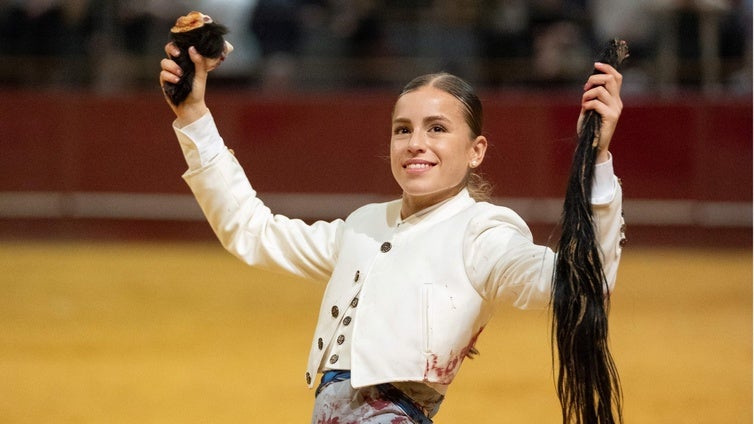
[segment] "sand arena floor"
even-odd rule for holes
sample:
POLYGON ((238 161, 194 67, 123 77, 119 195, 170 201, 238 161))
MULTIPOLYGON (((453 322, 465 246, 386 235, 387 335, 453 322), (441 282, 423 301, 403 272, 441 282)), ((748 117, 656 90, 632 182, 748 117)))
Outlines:
MULTIPOLYGON (((0 423, 308 423, 314 394, 303 384, 304 367, 322 286, 247 268, 213 243, 181 244, 159 243, 34 243, 0 243, 0 423)), ((629 247, 625 252, 611 314, 611 345, 624 385, 626 423, 752 423, 752 255, 750 250, 642 249, 629 247)), ((559 423, 559 410, 554 390, 549 343, 549 322, 546 311, 520 311, 505 307, 498 313, 479 340, 480 357, 465 363, 435 423, 559 423)))

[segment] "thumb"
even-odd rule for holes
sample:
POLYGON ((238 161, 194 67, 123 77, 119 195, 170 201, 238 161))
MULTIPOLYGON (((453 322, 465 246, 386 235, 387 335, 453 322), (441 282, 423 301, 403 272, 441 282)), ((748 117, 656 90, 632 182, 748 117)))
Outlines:
POLYGON ((192 101, 203 101, 208 77, 208 71, 205 59, 197 50, 193 45, 188 50, 189 56, 195 67, 194 75, 192 85, 192 90, 187 100, 192 101))
POLYGON ((195 67, 195 71, 196 75, 203 74, 205 77, 209 70, 207 68, 205 59, 198 51, 194 46, 190 46, 188 50, 189 56, 195 67))

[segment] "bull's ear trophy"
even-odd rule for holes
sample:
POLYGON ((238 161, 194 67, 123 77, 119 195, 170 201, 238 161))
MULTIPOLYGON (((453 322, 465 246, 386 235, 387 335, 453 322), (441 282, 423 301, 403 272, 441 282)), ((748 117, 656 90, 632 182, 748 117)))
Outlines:
POLYGON ((183 73, 178 83, 164 83, 163 90, 172 103, 177 106, 187 98, 192 89, 195 71, 195 67, 188 54, 189 47, 194 46, 202 56, 215 59, 224 58, 233 50, 233 46, 223 38, 228 32, 227 28, 213 21, 211 17, 200 12, 193 11, 186 15, 179 17, 170 31, 169 40, 175 44, 180 50, 180 56, 170 56, 182 69, 183 73))
MULTIPOLYGON (((600 248, 596 239, 591 202, 591 192, 602 117, 596 111, 588 111, 582 120, 569 177, 561 220, 561 236, 558 243, 551 301, 553 346, 558 365, 557 392, 561 405, 563 422, 581 424, 605 424, 622 423, 622 392, 618 372, 608 346, 608 317, 610 298, 600 256, 600 248)), ((609 64, 618 70, 628 54, 627 42, 612 39, 597 57, 597 61, 609 64)))

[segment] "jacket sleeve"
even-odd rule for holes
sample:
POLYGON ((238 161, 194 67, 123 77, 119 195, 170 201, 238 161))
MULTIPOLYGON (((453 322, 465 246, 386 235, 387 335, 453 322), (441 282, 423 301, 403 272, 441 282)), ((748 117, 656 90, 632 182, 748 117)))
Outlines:
MULTIPOLYGON (((549 247, 534 244, 529 229, 521 218, 507 208, 491 207, 486 213, 481 214, 470 223, 464 244, 464 257, 469 278, 482 297, 493 302, 511 303, 516 307, 524 309, 546 307, 550 298, 556 255, 549 247)), ((621 189, 610 165, 598 171, 604 174, 600 180, 595 182, 592 201, 594 224, 600 247, 602 262, 607 284, 606 291, 612 291, 615 285, 622 248, 623 226, 621 189)))
MULTIPOLYGON (((197 200, 211 227, 225 249, 249 265, 317 280, 327 280, 332 272, 338 252, 338 242, 343 224, 342 219, 329 222, 319 221, 310 225, 301 220, 273 214, 267 206, 258 198, 245 173, 232 152, 223 145, 209 159, 202 160, 201 166, 191 168, 191 148, 183 150, 190 168, 183 176, 197 200)), ((195 144, 201 147, 201 143, 187 143, 188 136, 177 131, 182 147, 195 144)))

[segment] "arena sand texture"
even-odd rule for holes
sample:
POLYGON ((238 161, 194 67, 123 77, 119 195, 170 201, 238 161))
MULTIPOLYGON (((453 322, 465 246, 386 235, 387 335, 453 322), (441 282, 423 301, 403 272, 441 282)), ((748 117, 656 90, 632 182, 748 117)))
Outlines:
MULTIPOLYGON (((303 373, 311 335, 323 286, 249 269, 213 243, 181 244, 159 243, 5 243, 0 243, 0 423, 308 423, 314 395, 304 384, 303 373)), ((752 255, 750 250, 651 249, 629 247, 625 252, 611 314, 611 346, 624 383, 626 423, 752 423, 752 255)), ((549 321, 546 311, 521 311, 507 307, 500 310, 479 340, 480 357, 466 361, 435 423, 560 423, 553 381, 549 343, 549 321)))

